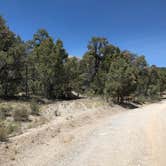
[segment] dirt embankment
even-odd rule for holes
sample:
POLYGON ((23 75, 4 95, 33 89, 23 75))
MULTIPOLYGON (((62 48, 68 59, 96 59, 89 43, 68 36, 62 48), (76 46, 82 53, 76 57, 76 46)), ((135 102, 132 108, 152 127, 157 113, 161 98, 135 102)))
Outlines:
POLYGON ((120 107, 115 106, 113 107, 103 101, 99 99, 81 99, 79 100, 58 102, 42 107, 42 115, 50 122, 44 125, 40 126, 36 128, 30 129, 21 135, 11 138, 8 143, 0 143, 0 165, 6 165, 4 166, 11 165, 42 165, 42 163, 39 164, 39 160, 41 161, 43 160, 43 164, 47 161, 42 158, 47 158, 47 156, 51 155, 53 149, 55 149, 54 154, 59 155, 64 153, 62 149, 67 152, 66 146, 71 145, 71 143, 79 134, 75 133, 75 131, 80 130, 85 126, 87 126, 97 122, 98 120, 103 118, 109 115, 116 113, 124 109, 120 107), (38 155, 42 152, 47 151, 49 146, 52 141, 54 148, 49 152, 44 155, 38 155), (58 112, 58 116, 54 115, 58 112))

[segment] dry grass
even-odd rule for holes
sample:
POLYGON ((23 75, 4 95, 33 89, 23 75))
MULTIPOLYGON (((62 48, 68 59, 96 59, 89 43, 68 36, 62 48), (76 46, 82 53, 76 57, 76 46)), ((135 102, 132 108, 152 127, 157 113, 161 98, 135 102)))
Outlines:
POLYGON ((16 108, 15 109, 13 112, 13 119, 16 121, 28 121, 29 117, 29 112, 27 108, 23 106, 20 106, 16 108))
POLYGON ((4 122, 2 120, 0 123, 0 141, 6 141, 7 139, 7 137, 8 133, 7 128, 4 122))
POLYGON ((5 103, 1 103, 3 104, 0 104, 0 119, 3 120, 7 118, 5 117, 11 116, 11 115, 13 108, 11 105, 5 103))
POLYGON ((22 123, 10 121, 8 122, 7 122, 6 126, 7 124, 7 129, 8 135, 13 136, 19 134, 17 133, 22 133, 21 124, 22 123))

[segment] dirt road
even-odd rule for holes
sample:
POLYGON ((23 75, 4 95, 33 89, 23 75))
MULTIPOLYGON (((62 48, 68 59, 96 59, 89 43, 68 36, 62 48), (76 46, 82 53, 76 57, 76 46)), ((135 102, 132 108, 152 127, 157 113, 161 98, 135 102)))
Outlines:
POLYGON ((75 128, 73 125, 73 129, 61 131, 62 133, 57 137, 53 137, 48 139, 47 143, 43 143, 41 142, 37 144, 35 143, 30 148, 26 149, 19 153, 15 160, 5 165, 30 166, 165 166, 166 164, 166 101, 159 102, 161 103, 152 104, 133 110, 116 114, 117 115, 100 117, 99 119, 91 119, 88 121, 90 122, 75 128))

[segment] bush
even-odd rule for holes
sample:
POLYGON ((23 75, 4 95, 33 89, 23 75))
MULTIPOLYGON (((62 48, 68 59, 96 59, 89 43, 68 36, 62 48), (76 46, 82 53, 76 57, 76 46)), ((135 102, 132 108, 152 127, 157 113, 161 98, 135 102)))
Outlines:
POLYGON ((27 108, 23 106, 18 107, 20 108, 15 108, 15 110, 13 112, 13 117, 15 121, 27 121, 29 117, 29 113, 27 108))
POLYGON ((11 106, 6 104, 2 104, 1 106, 0 104, 0 119, 3 120, 8 116, 11 116, 12 108, 11 106))
POLYGON ((0 141, 6 141, 7 139, 7 135, 8 131, 7 133, 7 128, 4 123, 5 122, 0 122, 0 141))
POLYGON ((30 106, 31 110, 31 114, 34 115, 39 115, 39 110, 40 112, 39 107, 39 106, 36 102, 32 101, 34 102, 31 102, 30 106))
POLYGON ((147 98, 145 96, 141 95, 136 98, 136 102, 141 103, 139 104, 144 104, 147 100, 147 98))
POLYGON ((6 118, 5 114, 3 110, 0 110, 0 120, 4 120, 6 118))
POLYGON ((12 134, 12 135, 16 133, 20 133, 21 131, 21 124, 18 122, 10 122, 9 124, 8 122, 7 128, 7 132, 8 134, 12 134))

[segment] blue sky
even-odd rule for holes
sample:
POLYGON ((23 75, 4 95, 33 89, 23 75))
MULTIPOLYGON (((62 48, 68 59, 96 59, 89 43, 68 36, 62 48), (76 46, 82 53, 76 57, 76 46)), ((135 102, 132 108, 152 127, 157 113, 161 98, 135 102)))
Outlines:
POLYGON ((82 56, 87 49, 88 42, 92 36, 98 36, 105 37, 113 44, 117 45, 122 49, 129 50, 140 55, 145 55, 150 65, 151 64, 155 64, 159 66, 166 66, 166 0, 0 0, 0 14, 6 19, 9 26, 15 33, 20 35, 25 40, 31 39, 34 33, 40 28, 45 28, 54 39, 61 38, 63 41, 65 47, 70 55, 82 56))

